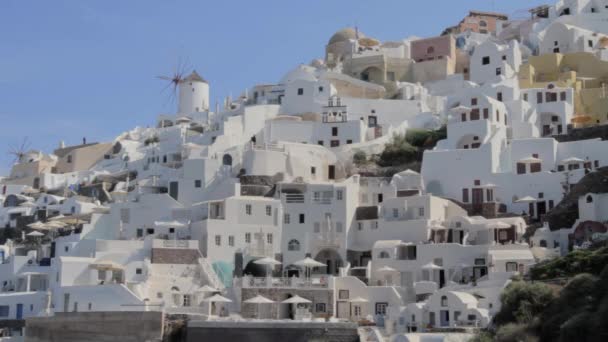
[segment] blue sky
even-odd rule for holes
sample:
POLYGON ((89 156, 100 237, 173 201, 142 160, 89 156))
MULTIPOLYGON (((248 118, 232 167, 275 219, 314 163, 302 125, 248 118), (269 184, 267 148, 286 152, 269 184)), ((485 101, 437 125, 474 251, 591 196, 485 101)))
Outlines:
POLYGON ((170 74, 180 59, 184 59, 210 82, 213 102, 231 93, 235 96, 253 83, 275 83, 286 72, 298 64, 323 56, 324 45, 336 30, 356 24, 367 35, 383 40, 395 40, 414 35, 423 37, 437 35, 447 26, 455 24, 471 9, 501 11, 508 14, 524 15, 522 10, 544 2, 536 0, 449 0, 420 1, 406 0, 260 0, 256 1, 136 0, 127 1, 109 0, 90 1, 82 0, 0 0, 0 174, 7 174, 11 160, 7 154, 9 146, 19 144, 25 136, 33 147, 50 153, 62 139, 69 145, 79 143, 85 135, 88 141, 110 140, 122 132, 137 126, 153 125, 157 114, 175 110, 166 93, 161 92, 165 84, 154 76, 170 74))

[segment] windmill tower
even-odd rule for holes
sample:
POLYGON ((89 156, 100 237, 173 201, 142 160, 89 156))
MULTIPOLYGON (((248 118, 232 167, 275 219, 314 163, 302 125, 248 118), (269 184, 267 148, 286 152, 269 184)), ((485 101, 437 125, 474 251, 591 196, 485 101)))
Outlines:
POLYGON ((209 85, 206 80, 201 77, 195 70, 190 75, 181 80, 178 84, 179 97, 178 106, 178 113, 183 114, 189 114, 195 112, 203 112, 209 110, 209 85))

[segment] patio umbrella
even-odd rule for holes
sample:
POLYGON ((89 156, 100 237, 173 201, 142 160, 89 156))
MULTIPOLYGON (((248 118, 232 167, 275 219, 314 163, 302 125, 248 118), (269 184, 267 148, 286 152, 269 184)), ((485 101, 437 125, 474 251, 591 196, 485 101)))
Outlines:
POLYGON ((561 161, 561 163, 566 164, 579 164, 584 162, 584 160, 579 158, 573 157, 569 157, 571 158, 567 158, 561 161))
POLYGON ((204 293, 202 294, 211 293, 220 292, 219 290, 208 285, 204 285, 204 286, 196 290, 195 293, 204 293))
POLYGON ((263 304, 272 304, 276 302, 260 295, 258 295, 254 297, 244 301, 244 303, 255 304, 257 304, 257 312, 258 320, 260 317, 260 305, 263 304))
POLYGON ((396 269, 393 268, 388 266, 384 266, 377 270, 377 272, 388 273, 392 272, 396 272, 396 269))
POLYGON ((519 160, 519 162, 524 163, 538 163, 542 162, 542 160, 538 158, 534 157, 526 157, 528 158, 523 158, 519 160))
POLYGON ((280 303, 285 304, 309 304, 313 302, 309 300, 299 296, 300 295, 296 295, 292 297, 285 300, 280 303))
POLYGON ((34 232, 31 232, 27 234, 26 235, 26 236, 33 237, 40 237, 44 236, 44 234, 37 231, 32 231, 34 232))
POLYGON ((526 196, 521 198, 515 201, 518 203, 532 203, 537 201, 537 199, 533 197, 530 196, 526 196))
POLYGON ((254 261, 255 264, 264 265, 267 267, 267 276, 271 276, 270 273, 270 268, 273 266, 279 265, 282 263, 270 257, 264 257, 266 258, 259 259, 254 261))
POLYGON ((511 227, 511 225, 502 221, 499 221, 492 224, 490 224, 494 226, 494 228, 501 229, 506 229, 511 227))
POLYGON ((307 258, 298 261, 294 263, 294 265, 299 266, 305 267, 307 275, 311 275, 310 274, 309 270, 314 267, 326 267, 327 265, 313 259, 309 257, 305 257, 307 258))
POLYGON ((432 262, 426 264, 420 267, 423 269, 430 270, 439 270, 443 269, 443 268, 439 266, 432 262))
POLYGON ((44 223, 43 223, 39 221, 29 224, 28 225, 29 228, 34 229, 38 229, 36 230, 43 229, 44 229, 44 223))
POLYGON ((210 303, 209 308, 209 315, 211 315, 211 303, 230 303, 233 301, 229 299, 218 294, 208 298, 206 298, 202 301, 210 303))

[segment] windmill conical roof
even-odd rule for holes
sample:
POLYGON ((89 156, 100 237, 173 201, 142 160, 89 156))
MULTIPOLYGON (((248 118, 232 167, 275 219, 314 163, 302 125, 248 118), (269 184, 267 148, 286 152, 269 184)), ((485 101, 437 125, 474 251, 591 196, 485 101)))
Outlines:
POLYGON ((184 77, 184 81, 191 82, 201 82, 208 83, 207 81, 194 70, 190 75, 185 78, 184 77))

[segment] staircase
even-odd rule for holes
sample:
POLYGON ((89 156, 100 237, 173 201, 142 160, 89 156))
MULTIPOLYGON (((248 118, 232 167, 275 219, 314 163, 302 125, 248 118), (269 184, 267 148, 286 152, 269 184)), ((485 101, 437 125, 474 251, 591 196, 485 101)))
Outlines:
POLYGON ((199 258, 199 263, 208 281, 210 286, 215 288, 221 291, 225 289, 225 287, 223 283, 214 270, 211 264, 207 258, 199 258))

